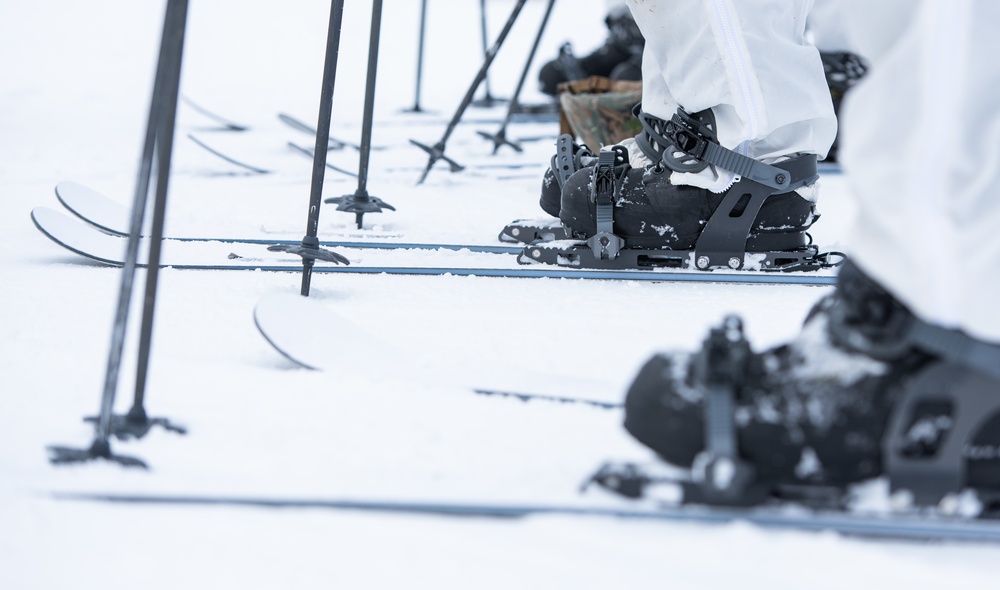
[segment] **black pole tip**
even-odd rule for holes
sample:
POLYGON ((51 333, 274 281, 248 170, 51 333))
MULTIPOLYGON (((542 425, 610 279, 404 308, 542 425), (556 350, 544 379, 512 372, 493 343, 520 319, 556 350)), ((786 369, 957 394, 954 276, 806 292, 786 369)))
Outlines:
POLYGON ((477 131, 477 134, 486 139, 492 141, 494 145, 493 150, 493 154, 495 155, 501 146, 505 145, 509 146, 516 151, 520 153, 523 152, 522 147, 517 143, 507 139, 506 136, 505 131, 502 127, 496 134, 492 134, 482 131, 477 131))
POLYGON ((133 467, 148 469, 147 464, 138 458, 113 454, 107 440, 98 439, 87 449, 53 446, 47 447, 50 463, 54 465, 61 465, 81 463, 102 459, 119 464, 124 467, 133 467))
MULTIPOLYGON (((168 431, 178 434, 186 434, 187 430, 182 426, 173 423, 168 419, 159 417, 150 419, 142 407, 134 406, 129 413, 122 415, 112 415, 110 423, 109 434, 122 440, 141 439, 156 425, 168 431)), ((97 423, 97 417, 85 417, 84 422, 97 423)))

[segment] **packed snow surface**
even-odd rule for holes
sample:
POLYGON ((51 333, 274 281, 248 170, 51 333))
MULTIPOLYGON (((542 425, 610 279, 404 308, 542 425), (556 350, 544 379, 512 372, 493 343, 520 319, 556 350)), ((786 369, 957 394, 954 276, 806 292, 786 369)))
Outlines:
MULTIPOLYGON (((300 276, 290 273, 165 270, 161 273, 145 409, 188 428, 186 436, 155 429, 141 441, 112 441, 113 451, 145 460, 150 469, 127 469, 102 461, 55 467, 48 462, 47 446, 89 447, 94 429, 82 419, 99 411, 121 271, 77 258, 40 235, 28 216, 36 205, 60 209, 52 188, 61 181, 76 181, 129 206, 135 186, 165 3, 118 0, 13 2, 0 21, 0 468, 0 589, 352 588, 993 588, 1000 547, 863 541, 830 534, 765 531, 744 524, 704 525, 548 516, 509 521, 298 509, 100 505, 53 499, 56 491, 610 505, 628 502, 578 487, 604 460, 656 461, 623 431, 620 410, 475 395, 464 388, 484 366, 516 375, 540 375, 532 385, 540 393, 559 388, 559 375, 571 375, 595 396, 619 400, 639 366, 658 349, 693 349, 726 312, 741 313, 756 348, 792 339, 810 306, 830 289, 823 287, 316 274, 311 296, 393 347, 390 355, 328 335, 330 352, 359 359, 342 371, 313 372, 296 366, 274 350, 254 329, 253 305, 267 294, 298 292, 300 276), (392 359, 401 352, 443 377, 412 379, 392 359)), ((287 143, 311 146, 311 138, 279 121, 278 112, 316 122, 329 4, 318 0, 191 2, 181 91, 191 102, 250 128, 244 132, 225 131, 185 101, 180 104, 166 230, 170 235, 298 239, 305 231, 311 162, 287 143), (270 172, 257 175, 217 157, 187 138, 189 134, 222 153, 270 172)), ((469 168, 453 175, 442 162, 417 186, 428 156, 408 141, 437 142, 482 62, 479 2, 430 2, 420 104, 428 113, 402 113, 415 104, 419 1, 386 0, 383 18, 373 146, 367 189, 398 210, 367 215, 359 231, 351 214, 322 209, 319 237, 492 244, 505 222, 540 216, 537 193, 559 129, 554 121, 512 121, 506 136, 523 140, 524 153, 498 150, 474 131, 497 132, 506 107, 471 107, 448 142, 446 153, 469 168)), ((356 143, 360 134, 371 3, 347 1, 334 104, 333 136, 356 143)), ((521 99, 528 104, 545 100, 533 87, 537 68, 568 39, 582 55, 605 40, 601 0, 558 2, 521 99)), ((508 98, 516 84, 546 3, 530 0, 489 75, 491 95, 508 98)), ((824 176, 816 242, 833 248, 850 221, 847 176, 824 176)), ((139 311, 133 308, 115 411, 131 407, 139 311)), ((514 4, 513 0, 489 0, 487 18, 492 43, 514 4)), ((357 179, 327 170, 324 196, 353 194, 357 179)), ((330 164, 356 171, 359 152, 348 148, 329 152, 330 164)))

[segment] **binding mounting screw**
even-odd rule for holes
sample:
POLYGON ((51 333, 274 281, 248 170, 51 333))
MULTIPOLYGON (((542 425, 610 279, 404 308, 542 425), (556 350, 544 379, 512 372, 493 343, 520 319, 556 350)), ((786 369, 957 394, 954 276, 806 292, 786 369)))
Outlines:
POLYGON ((786 178, 784 174, 777 174, 775 178, 775 182, 780 185, 785 183, 786 178))
POLYGON ((740 259, 735 257, 731 257, 728 262, 729 266, 734 269, 738 269, 741 265, 741 261, 740 259))
POLYGON ((701 269, 705 269, 709 266, 710 262, 709 258, 706 256, 700 256, 696 262, 696 266, 701 269))

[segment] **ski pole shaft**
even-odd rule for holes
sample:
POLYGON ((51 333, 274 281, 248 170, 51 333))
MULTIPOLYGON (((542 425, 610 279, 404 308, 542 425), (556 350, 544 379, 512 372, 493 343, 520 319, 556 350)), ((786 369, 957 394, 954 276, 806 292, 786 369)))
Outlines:
POLYGON ((156 131, 157 176, 146 276, 146 282, 141 325, 133 406, 129 415, 132 419, 146 421, 143 405, 148 372, 162 245, 175 128, 186 25, 187 0, 184 0, 184 14, 180 16, 176 30, 172 31, 171 47, 164 87, 165 96, 156 131))
POLYGON ((459 120, 470 103, 476 90, 486 77, 491 64, 508 35, 524 5, 527 0, 518 0, 504 27, 493 45, 486 53, 486 58, 455 114, 447 126, 445 133, 440 143, 445 143, 458 124, 459 120))
POLYGON ((417 69, 416 74, 415 96, 414 105, 411 111, 418 112, 422 111, 420 103, 421 93, 425 39, 427 6, 427 0, 422 0, 421 7, 420 26, 419 31, 417 69))
POLYGON ((157 132, 164 108, 166 80, 171 61, 171 55, 175 50, 171 42, 173 37, 172 32, 185 25, 188 0, 168 0, 148 117, 145 136, 134 197, 128 238, 111 341, 100 410, 96 426, 95 445, 106 447, 110 436, 112 413, 119 375, 133 285, 153 163, 157 132))
MULTIPOLYGON (((480 0, 481 12, 481 34, 482 46, 484 57, 488 56, 488 32, 486 12, 486 0, 480 0)), ((490 89, 488 74, 484 78, 483 83, 485 94, 485 98, 488 102, 493 100, 490 89)))
POLYGON ((542 37, 547 26, 548 21, 554 6, 555 0, 548 0, 548 4, 524 67, 513 95, 510 102, 509 107, 501 128, 505 129, 517 108, 519 96, 527 77, 530 68, 538 49, 542 37))
POLYGON ((372 10, 367 74, 363 117, 358 176, 358 189, 357 194, 368 194, 366 190, 370 155, 376 80, 380 35, 381 16, 383 0, 374 0, 372 10))
MULTIPOLYGON (((314 153, 306 237, 315 239, 318 233, 319 214, 322 201, 322 196, 329 142, 329 134, 332 117, 332 108, 343 15, 344 0, 332 0, 327 39, 314 153)), ((303 263, 302 296, 308 296, 312 264, 303 263)))

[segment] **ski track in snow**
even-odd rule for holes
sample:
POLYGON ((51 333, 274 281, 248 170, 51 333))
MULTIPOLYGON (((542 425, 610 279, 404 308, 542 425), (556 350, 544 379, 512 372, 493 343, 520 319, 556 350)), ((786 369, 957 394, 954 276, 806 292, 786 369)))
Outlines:
MULTIPOLYGON (((604 460, 654 460, 621 429, 619 411, 473 395, 464 390, 402 381, 390 365, 369 374, 327 374, 297 368, 274 351, 253 327, 252 306, 266 293, 298 291, 298 276, 281 274, 165 270, 161 273, 146 408, 188 427, 186 437, 155 430, 139 442, 112 441, 114 451, 143 458, 150 471, 128 470, 106 463, 51 467, 46 445, 88 446, 94 431, 80 419, 98 411, 121 272, 73 258, 36 232, 28 216, 34 206, 58 207, 52 187, 71 179, 128 204, 134 189, 164 2, 18 3, 0 25, 0 252, 0 588, 88 588, 203 588, 602 588, 634 585, 691 588, 992 587, 999 547, 859 541, 828 534, 764 531, 745 525, 706 526, 550 516, 511 521, 296 510, 98 505, 52 500, 52 491, 604 504, 623 502, 577 488, 604 460)), ((404 350, 435 359, 460 382, 476 378, 469 368, 492 363, 536 372, 569 373, 626 387, 640 365, 657 349, 692 349, 726 312, 740 312, 756 348, 792 338, 807 310, 829 288, 438 277, 315 276, 312 296, 404 350)), ((167 234, 297 238, 304 234, 311 162, 286 146, 307 138, 277 120, 280 111, 314 122, 329 5, 311 0, 282 2, 219 0, 191 5, 181 92, 203 107, 251 128, 245 133, 211 131, 213 122, 181 103, 168 209, 167 234), (188 132, 233 158, 273 171, 265 175, 247 174, 186 140, 188 132)), ((421 103, 435 122, 397 125, 413 102, 419 2, 386 1, 373 145, 368 190, 398 209, 366 216, 362 232, 353 229, 353 215, 322 210, 320 235, 392 233, 408 241, 491 243, 507 221, 537 217, 540 180, 558 131, 555 123, 511 123, 507 137, 550 137, 497 156, 475 130, 496 131, 505 109, 469 109, 464 118, 495 121, 458 126, 446 153, 471 169, 454 175, 440 162, 422 186, 415 185, 427 156, 407 141, 436 142, 481 62, 478 2, 430 3, 421 103), (522 169, 473 168, 497 162, 538 163, 522 169)), ((370 4, 349 2, 346 7, 332 134, 350 141, 359 139, 370 4)), ((604 41, 603 1, 558 2, 532 72, 568 38, 583 55, 604 41)), ((532 0, 490 72, 491 93, 505 97, 515 85, 545 3, 532 0)), ((851 222, 845 175, 825 177, 815 238, 822 247, 835 247, 851 222)), ((133 309, 116 410, 129 409, 139 312, 133 309)), ((328 169, 324 196, 354 193, 356 180, 328 169)), ((497 34, 514 1, 488 1, 490 33, 497 34)), ((331 150, 330 163, 355 170, 356 150, 331 150)), ((531 76, 521 101, 539 102, 531 76)))

